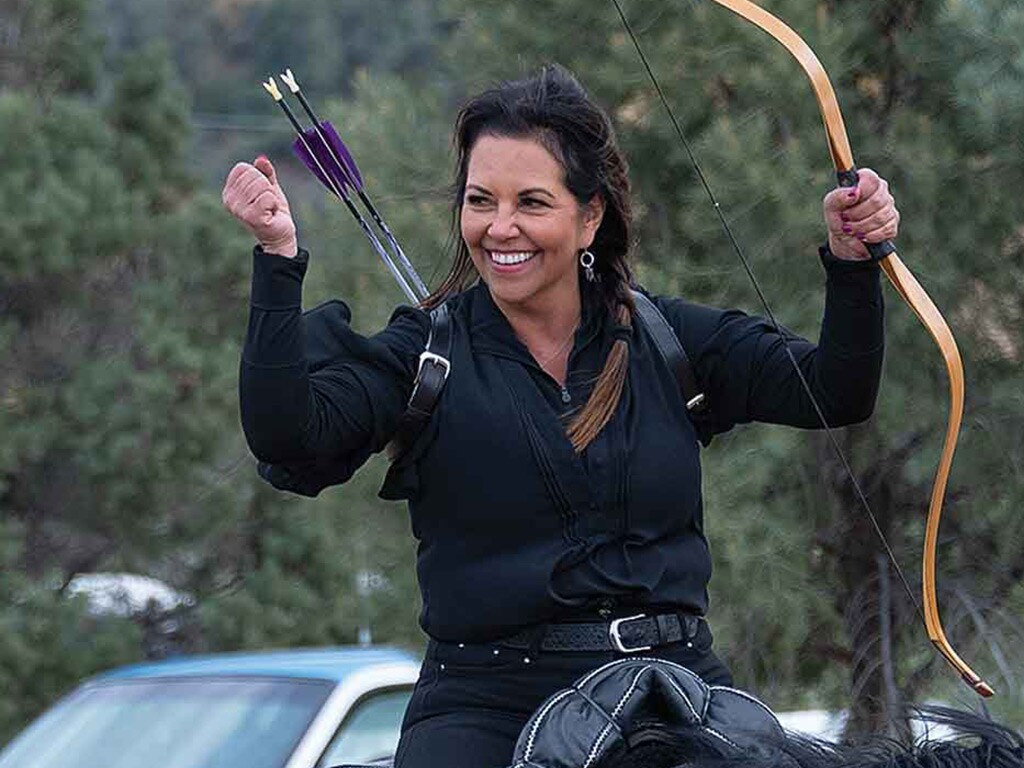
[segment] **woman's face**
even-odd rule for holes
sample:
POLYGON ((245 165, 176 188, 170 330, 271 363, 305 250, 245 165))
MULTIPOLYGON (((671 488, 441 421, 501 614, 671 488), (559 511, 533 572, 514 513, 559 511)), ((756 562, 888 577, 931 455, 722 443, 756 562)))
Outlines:
POLYGON ((461 233, 476 267, 499 307, 533 311, 556 306, 578 305, 578 254, 592 243, 603 213, 603 204, 598 196, 583 209, 565 185, 563 168, 544 146, 532 138, 511 138, 484 135, 477 140, 469 156, 466 189, 461 212, 461 233))

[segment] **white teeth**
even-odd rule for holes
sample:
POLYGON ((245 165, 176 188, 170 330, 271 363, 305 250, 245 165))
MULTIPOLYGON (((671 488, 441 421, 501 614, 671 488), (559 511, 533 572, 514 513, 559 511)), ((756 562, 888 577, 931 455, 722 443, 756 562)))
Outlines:
POLYGON ((503 265, 513 265, 525 262, 534 256, 534 252, 501 252, 489 251, 489 255, 493 262, 503 265))

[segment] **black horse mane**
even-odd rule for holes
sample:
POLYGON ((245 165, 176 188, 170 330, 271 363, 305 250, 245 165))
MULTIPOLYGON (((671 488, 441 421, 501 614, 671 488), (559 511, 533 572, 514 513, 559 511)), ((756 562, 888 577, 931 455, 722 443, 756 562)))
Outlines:
POLYGON ((596 768, 1024 768, 1024 738, 1013 730, 968 712, 940 707, 923 707, 916 711, 916 719, 930 729, 936 727, 956 735, 951 738, 921 738, 909 746, 892 739, 878 739, 860 745, 842 745, 790 733, 780 737, 764 737, 753 751, 739 751, 713 735, 697 730, 668 730, 654 723, 637 729, 624 748, 606 757, 596 768))

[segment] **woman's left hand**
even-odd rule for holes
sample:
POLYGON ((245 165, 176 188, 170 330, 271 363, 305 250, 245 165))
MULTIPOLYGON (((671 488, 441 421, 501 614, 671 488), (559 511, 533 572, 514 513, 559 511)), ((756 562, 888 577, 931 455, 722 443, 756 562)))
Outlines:
POLYGON ((858 170, 859 184, 855 187, 835 189, 824 198, 823 204, 829 247, 833 255, 843 260, 865 260, 871 257, 864 243, 877 243, 893 239, 897 236, 900 217, 887 182, 870 169, 863 168, 858 170))

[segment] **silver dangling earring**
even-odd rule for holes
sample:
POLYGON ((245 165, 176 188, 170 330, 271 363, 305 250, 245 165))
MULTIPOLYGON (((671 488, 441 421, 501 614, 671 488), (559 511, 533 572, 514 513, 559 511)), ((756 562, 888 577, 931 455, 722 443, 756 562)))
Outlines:
POLYGON ((585 277, 588 282, 592 283, 596 281, 597 277, 593 268, 595 263, 595 257, 593 253, 588 250, 584 250, 580 255, 579 260, 580 264, 584 271, 585 277))

